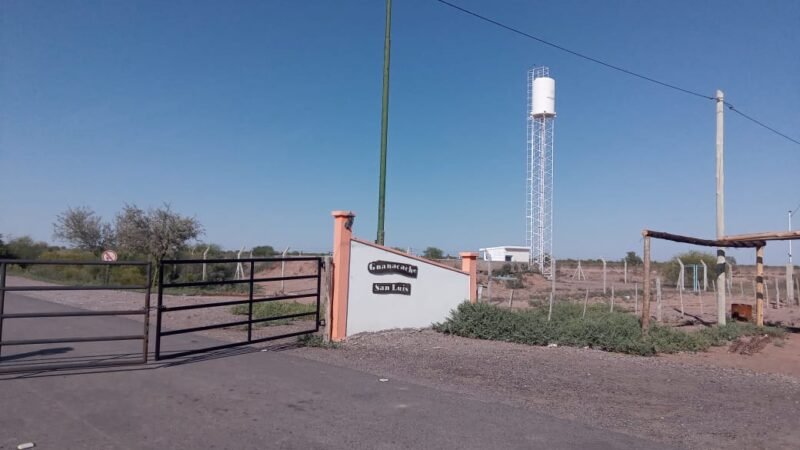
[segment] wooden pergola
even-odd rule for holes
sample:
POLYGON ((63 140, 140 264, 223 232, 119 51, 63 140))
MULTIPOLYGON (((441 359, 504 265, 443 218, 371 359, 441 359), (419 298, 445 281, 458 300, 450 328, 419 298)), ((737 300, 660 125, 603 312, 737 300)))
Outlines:
POLYGON ((650 318, 650 292, 651 286, 650 263, 650 239, 653 238, 709 247, 726 248, 756 248, 756 325, 763 326, 764 289, 763 270, 763 254, 767 241, 800 240, 800 231, 767 232, 727 236, 721 239, 715 240, 703 239, 644 229, 642 233, 644 240, 644 294, 641 321, 642 330, 646 332, 649 326, 650 318))

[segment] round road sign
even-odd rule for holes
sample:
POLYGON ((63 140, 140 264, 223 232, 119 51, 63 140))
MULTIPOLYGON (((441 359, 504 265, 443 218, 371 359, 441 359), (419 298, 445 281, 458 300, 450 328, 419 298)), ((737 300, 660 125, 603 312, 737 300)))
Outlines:
POLYGON ((101 257, 103 262, 113 262, 117 261, 118 256, 116 252, 112 250, 107 250, 103 252, 101 257))

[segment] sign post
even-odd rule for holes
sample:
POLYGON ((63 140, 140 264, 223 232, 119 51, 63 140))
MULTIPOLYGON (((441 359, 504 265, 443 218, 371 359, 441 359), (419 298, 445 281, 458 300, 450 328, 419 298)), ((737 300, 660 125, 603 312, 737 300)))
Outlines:
MULTIPOLYGON (((100 257, 103 262, 117 262, 118 256, 116 252, 112 250, 105 250, 100 257)), ((105 269, 104 280, 104 284, 109 284, 110 272, 110 266, 106 265, 105 269)))

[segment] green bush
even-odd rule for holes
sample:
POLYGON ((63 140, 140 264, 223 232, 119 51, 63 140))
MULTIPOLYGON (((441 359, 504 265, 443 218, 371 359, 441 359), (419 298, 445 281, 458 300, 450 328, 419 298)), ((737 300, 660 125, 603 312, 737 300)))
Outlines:
MULTIPOLYGON (((316 304, 307 304, 296 302, 290 302, 278 301, 276 302, 264 302, 253 304, 253 319, 262 319, 302 313, 312 313, 316 311, 316 304)), ((304 316, 295 318, 271 321, 258 323, 261 326, 280 325, 297 320, 309 320, 313 316, 304 316)), ((237 305, 231 308, 232 313, 238 315, 248 315, 249 305, 248 304, 237 305)))
MULTIPOLYGON (((686 267, 686 272, 684 275, 686 288, 691 288, 692 270, 687 266, 695 264, 701 265, 704 261, 708 267, 708 277, 709 283, 716 278, 716 258, 713 254, 696 251, 690 251, 677 255, 664 266, 663 271, 664 279, 668 285, 674 286, 677 282, 680 271, 680 266, 677 259, 680 259, 686 267)), ((702 267, 699 271, 699 279, 702 284, 702 267)))
POLYGON ((622 312, 610 312, 606 305, 593 305, 588 307, 584 318, 582 305, 573 304, 554 304, 551 320, 547 321, 548 307, 544 306, 524 311, 514 311, 483 303, 472 304, 464 303, 451 313, 450 317, 443 322, 433 325, 436 331, 471 338, 506 341, 532 345, 543 345, 554 344, 579 347, 589 347, 609 351, 646 356, 683 351, 703 351, 712 346, 724 344, 741 336, 759 334, 769 334, 779 338, 783 332, 780 328, 758 327, 751 324, 731 323, 725 326, 709 328, 690 333, 659 325, 652 326, 648 335, 643 337, 638 317, 622 312))
POLYGON ((28 260, 39 259, 41 255, 51 249, 53 249, 45 242, 37 242, 28 236, 24 236, 9 240, 11 241, 5 244, 5 252, 7 252, 10 257, 17 259, 23 259, 28 260))

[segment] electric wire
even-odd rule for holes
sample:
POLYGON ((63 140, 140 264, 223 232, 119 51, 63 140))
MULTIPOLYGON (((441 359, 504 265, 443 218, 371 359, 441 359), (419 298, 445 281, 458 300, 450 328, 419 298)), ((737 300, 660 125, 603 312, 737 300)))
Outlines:
POLYGON ((751 121, 756 124, 786 139, 796 144, 800 145, 800 141, 797 140, 775 129, 752 117, 742 112, 736 108, 731 104, 727 102, 723 102, 728 106, 728 108, 732 111, 736 113, 746 119, 751 121))
MULTIPOLYGON (((528 33, 452 3, 445 0, 435 0, 442 4, 483 21, 507 30, 514 33, 589 61, 643 80, 690 95, 708 100, 716 100, 715 97, 707 95, 650 77, 601 60, 567 48, 528 33)), ((723 102, 729 109, 746 119, 764 128, 769 131, 794 143, 800 145, 799 141, 756 119, 744 113, 728 102, 723 102)))

